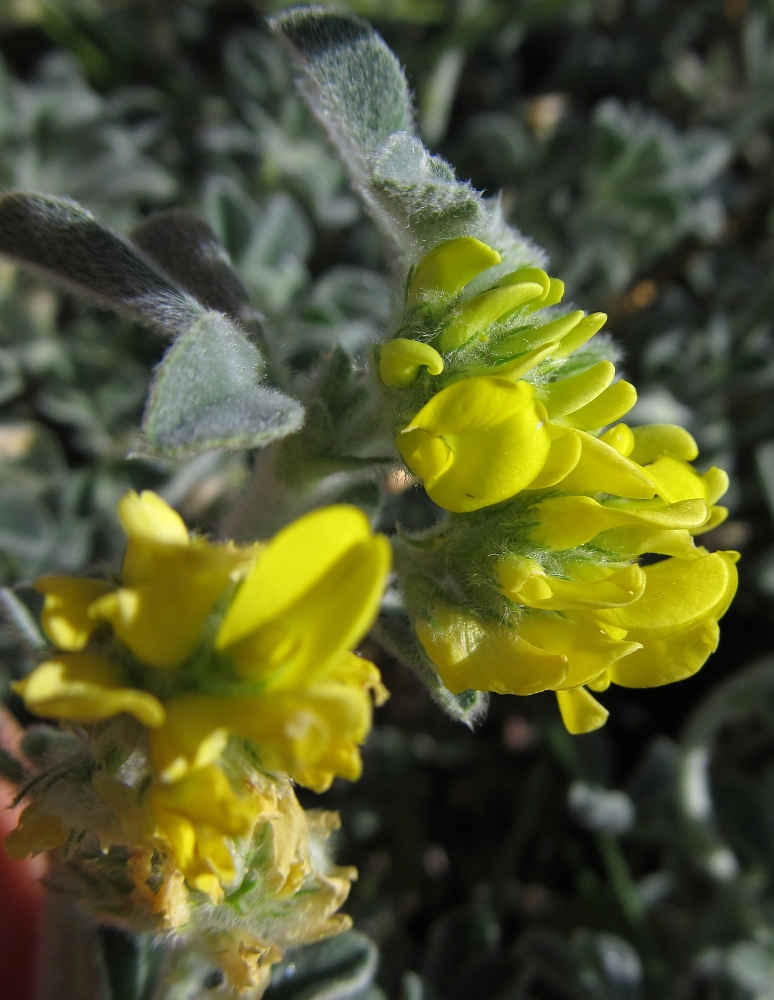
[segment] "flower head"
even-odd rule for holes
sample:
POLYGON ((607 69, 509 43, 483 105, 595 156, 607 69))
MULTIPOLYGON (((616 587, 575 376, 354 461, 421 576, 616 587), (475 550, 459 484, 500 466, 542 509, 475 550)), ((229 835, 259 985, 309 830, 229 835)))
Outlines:
POLYGON ((571 732, 586 732, 603 724, 608 714, 587 690, 603 691, 611 682, 630 687, 654 686, 686 678, 700 668, 718 643, 718 625, 736 590, 735 553, 712 553, 696 545, 693 537, 720 524, 727 512, 716 504, 729 485, 727 475, 715 467, 700 475, 691 464, 699 452, 689 432, 669 424, 633 428, 620 421, 637 399, 633 385, 615 378, 615 364, 590 342, 605 321, 604 315, 540 310, 558 305, 564 286, 537 268, 524 268, 503 276, 488 270, 499 262, 479 241, 457 240, 441 245, 420 261, 409 280, 406 317, 398 338, 382 347, 386 371, 394 358, 414 359, 413 367, 404 366, 402 380, 385 378, 395 404, 398 450, 411 472, 422 479, 430 499, 453 513, 416 546, 400 543, 399 571, 421 645, 448 689, 455 693, 473 689, 525 695, 544 690, 556 691, 563 720, 571 732), (641 567, 637 560, 646 554, 661 560, 641 567))

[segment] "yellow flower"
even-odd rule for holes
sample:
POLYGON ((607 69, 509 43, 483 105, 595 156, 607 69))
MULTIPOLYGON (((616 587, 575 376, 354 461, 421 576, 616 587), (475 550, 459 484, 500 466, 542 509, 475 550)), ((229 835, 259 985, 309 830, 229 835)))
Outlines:
POLYGON ((357 745, 363 741, 371 725, 371 690, 379 704, 386 696, 376 666, 348 652, 364 637, 377 612, 391 558, 389 544, 383 536, 372 536, 366 517, 354 508, 332 507, 307 515, 284 529, 266 547, 234 599, 216 636, 215 647, 247 686, 245 695, 216 697, 200 694, 183 694, 167 702, 167 725, 150 736, 155 760, 161 774, 175 776, 216 756, 224 733, 233 733, 253 742, 265 767, 286 772, 299 782, 319 791, 329 787, 336 773, 353 781, 360 776, 361 764, 357 745))
POLYGON ((118 515, 129 537, 122 572, 122 586, 94 602, 89 609, 90 618, 108 620, 117 636, 142 663, 161 668, 177 667, 189 658, 199 645, 203 624, 236 570, 252 560, 255 550, 237 548, 230 544, 214 545, 201 538, 190 538, 184 523, 177 513, 152 492, 146 491, 140 496, 130 492, 119 504, 118 515))
POLYGON ((126 711, 151 730, 149 738, 157 771, 167 783, 217 762, 231 734, 249 740, 265 768, 287 774, 317 791, 328 787, 336 774, 355 781, 361 770, 359 748, 371 727, 372 693, 379 703, 387 696, 376 667, 350 652, 366 634, 376 614, 392 556, 386 537, 373 535, 366 517, 354 507, 336 506, 311 513, 289 525, 264 547, 239 548, 189 538, 180 517, 153 493, 129 494, 118 510, 129 535, 120 588, 112 589, 103 581, 48 578, 40 582, 48 607, 43 623, 50 637, 70 650, 50 657, 14 687, 31 711, 46 717, 93 723, 126 711), (97 623, 107 621, 138 662, 134 666, 98 643, 97 623), (232 597, 214 636, 206 640, 203 626, 223 596, 232 597), (164 683, 155 686, 153 674, 163 667, 164 683), (141 677, 153 690, 138 686, 141 677))
POLYGON ((481 376, 453 384, 435 395, 398 434, 397 445, 409 469, 424 481, 425 489, 433 501, 446 509, 459 512, 472 511, 508 498, 529 485, 541 470, 549 451, 551 441, 544 409, 535 399, 534 387, 525 382, 490 376, 481 376))

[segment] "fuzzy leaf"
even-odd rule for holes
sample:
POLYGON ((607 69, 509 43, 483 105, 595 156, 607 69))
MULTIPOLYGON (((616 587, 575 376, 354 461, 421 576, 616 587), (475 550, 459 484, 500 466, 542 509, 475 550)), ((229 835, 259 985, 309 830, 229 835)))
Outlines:
POLYGON ((462 183, 457 180, 451 167, 439 157, 431 155, 416 137, 404 132, 391 136, 373 159, 372 186, 382 204, 391 214, 402 229, 413 231, 421 249, 428 249, 441 241, 476 232, 481 232, 485 221, 483 201, 471 185, 462 183))
POLYGON ((303 409, 298 402, 277 390, 259 385, 265 368, 262 355, 237 327, 220 313, 211 312, 206 314, 170 348, 158 368, 145 411, 143 453, 167 456, 193 454, 215 448, 237 449, 259 447, 298 430, 303 422, 303 409))
POLYGON ((273 19, 270 24, 287 45, 305 76, 302 87, 316 114, 327 117, 326 130, 342 156, 354 156, 362 162, 375 153, 393 133, 413 130, 413 114, 407 82, 397 59, 381 39, 365 21, 345 14, 335 14, 317 7, 307 7, 291 10, 273 19))
POLYGON ((378 953, 375 945, 364 935, 352 931, 288 952, 283 960, 272 968, 272 979, 265 995, 267 1000, 342 1000, 362 997, 371 985, 378 964, 378 953))
POLYGON ((271 20, 272 29, 282 38, 303 75, 300 85, 305 97, 336 148, 357 192, 361 195, 370 213, 405 259, 411 260, 438 242, 465 233, 482 232, 488 222, 482 200, 470 186, 457 181, 450 166, 437 156, 431 156, 414 134, 413 114, 407 82, 398 61, 368 24, 355 17, 332 13, 315 7, 292 10, 271 20))
POLYGON ((423 650, 409 617, 400 603, 389 595, 384 601, 374 630, 376 638, 391 653, 414 672, 425 685, 434 700, 451 717, 466 724, 471 728, 485 717, 488 706, 488 695, 484 692, 469 690, 454 696, 444 685, 435 666, 423 650))
POLYGON ((155 213, 135 227, 131 235, 132 242, 148 255, 164 272, 207 308, 239 317, 249 304, 247 292, 240 278, 232 266, 227 252, 205 221, 194 213, 183 209, 173 209, 155 213))
POLYGON ((187 331, 204 311, 197 302, 157 270, 149 259, 123 237, 105 228, 85 209, 68 199, 26 192, 12 192, 0 197, 0 255, 42 274, 95 303, 167 334, 176 335, 187 331))

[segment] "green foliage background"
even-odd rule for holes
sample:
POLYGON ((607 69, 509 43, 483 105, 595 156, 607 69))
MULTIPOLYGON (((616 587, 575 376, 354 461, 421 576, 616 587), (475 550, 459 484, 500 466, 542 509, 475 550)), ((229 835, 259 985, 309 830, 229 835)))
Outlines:
MULTIPOLYGON (((684 423, 700 441, 703 465, 720 464, 732 475, 731 518, 709 543, 743 550, 741 593, 723 624, 722 647, 697 678, 647 693, 618 690, 607 730, 574 740, 559 726, 551 700, 498 698, 476 734, 442 717, 419 684, 379 653, 393 698, 377 716, 361 783, 335 785, 324 804, 343 811, 339 858, 361 870, 348 910, 382 951, 377 993, 417 1000, 774 998, 774 663, 771 659, 774 559, 774 5, 764 0, 354 0, 347 8, 370 18, 407 68, 425 141, 477 187, 501 193, 507 218, 544 248, 578 306, 610 313, 609 327, 625 350, 624 371, 639 386, 638 419, 684 423)), ((180 205, 200 211, 227 249, 253 301, 270 321, 275 347, 294 372, 304 373, 338 346, 357 358, 388 317, 389 292, 381 243, 293 85, 291 70, 262 18, 282 6, 206 0, 12 0, 0 16, 0 188, 24 187, 73 197, 122 233, 154 209, 180 205)), ((123 541, 113 511, 125 489, 153 487, 205 531, 220 525, 249 473, 250 455, 212 452, 185 462, 130 458, 151 372, 166 347, 159 337, 53 290, 48 284, 3 265, 0 274, 0 577, 31 605, 30 581, 45 571, 79 572, 118 559, 123 541)), ((11 627, 11 605, 1 633, 3 686, 24 667, 25 651, 11 627)), ((126 943, 117 949, 139 985, 140 947, 126 943)), ((360 995, 367 985, 342 973, 333 994, 360 995)), ((294 995, 279 970, 271 993, 294 995)))

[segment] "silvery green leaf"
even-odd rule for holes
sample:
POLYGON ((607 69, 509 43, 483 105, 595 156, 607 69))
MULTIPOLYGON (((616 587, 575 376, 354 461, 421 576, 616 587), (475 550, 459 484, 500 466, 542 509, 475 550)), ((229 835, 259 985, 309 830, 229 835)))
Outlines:
POLYGON ((238 449, 260 447, 300 429, 303 422, 303 409, 297 401, 275 389, 260 385, 265 366, 262 355, 237 327, 221 314, 209 311, 170 348, 158 367, 144 415, 142 453, 171 457, 197 453, 215 448, 238 449))
POLYGON ((405 131, 391 136, 373 156, 371 185, 380 203, 386 208, 401 230, 412 232, 420 249, 428 249, 439 242, 474 232, 481 232, 485 224, 484 205, 480 195, 470 185, 459 182, 450 166, 442 159, 429 153, 418 138, 405 131))
POLYGON ((282 39, 303 75, 300 84, 303 94, 337 150, 355 188, 375 221, 389 238, 404 267, 439 242, 463 235, 488 236, 492 221, 482 198, 470 185, 457 180, 451 167, 442 159, 429 153, 415 134, 413 114, 407 82, 397 60, 370 26, 357 18, 310 7, 290 11, 271 20, 271 27, 282 39))
POLYGON ((185 332, 204 311, 200 305, 155 268, 149 259, 123 237, 105 228, 86 210, 70 200, 28 192, 12 192, 0 197, 0 255, 42 274, 95 303, 167 334, 174 335, 185 332))
POLYGON ((374 1000, 372 981, 378 964, 377 947, 364 935, 351 931, 299 948, 289 950, 281 961, 272 968, 271 982, 265 995, 268 1000, 351 1000, 368 996, 374 1000))
POLYGON ((132 230, 131 241, 148 255, 160 269, 206 307, 229 315, 240 316, 248 303, 247 291, 232 265, 227 251, 217 240, 209 226, 197 215, 184 209, 173 209, 151 215, 132 230))
POLYGON ((418 639, 413 626, 398 597, 389 592, 383 602, 374 630, 375 635, 379 642, 401 662, 413 671, 426 686, 431 696, 446 713, 456 720, 464 723, 471 728, 485 717, 488 706, 488 696, 485 692, 469 690, 454 696, 444 685, 435 666, 427 656, 418 639))
POLYGON ((353 169, 368 172, 367 160, 395 133, 413 130, 413 115, 407 82, 397 59, 381 39, 365 21, 343 14, 331 13, 316 6, 291 10, 271 20, 270 25, 286 44, 304 75, 302 89, 342 157, 353 169))

